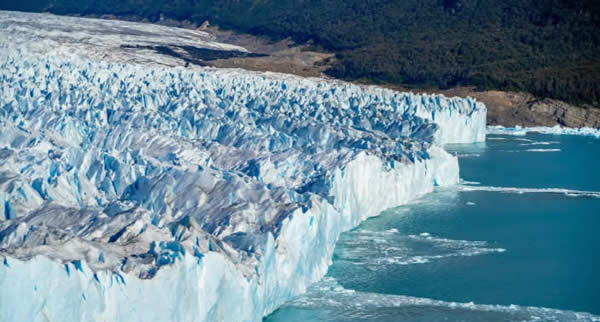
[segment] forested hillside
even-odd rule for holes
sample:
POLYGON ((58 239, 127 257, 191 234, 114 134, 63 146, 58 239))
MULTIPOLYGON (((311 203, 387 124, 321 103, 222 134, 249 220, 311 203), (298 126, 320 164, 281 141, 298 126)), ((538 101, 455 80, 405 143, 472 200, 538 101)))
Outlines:
POLYGON ((421 88, 445 88, 463 85, 474 85, 481 89, 524 90, 540 97, 550 97, 578 104, 585 104, 600 107, 600 0, 309 0, 32 0, 26 1, 0 0, 0 8, 14 10, 45 11, 61 14, 108 14, 134 16, 157 20, 161 16, 200 23, 206 20, 223 27, 249 33, 266 35, 275 39, 291 37, 298 42, 312 41, 323 48, 336 53, 338 59, 328 73, 334 77, 421 88))

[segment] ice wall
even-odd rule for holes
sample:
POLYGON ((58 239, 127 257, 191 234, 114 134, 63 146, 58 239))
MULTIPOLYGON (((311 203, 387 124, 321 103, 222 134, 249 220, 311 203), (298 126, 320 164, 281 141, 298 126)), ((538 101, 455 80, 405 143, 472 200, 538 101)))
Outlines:
POLYGON ((112 64, 34 56, 7 48, 0 55, 0 321, 87 321, 122 320, 149 321, 258 320, 325 275, 338 235, 366 218, 431 191, 434 186, 458 183, 457 159, 444 151, 439 143, 480 141, 485 137, 485 106, 468 99, 403 94, 383 89, 277 75, 215 70, 190 72, 182 69, 112 64))
POLYGON ((222 253, 208 252, 200 261, 191 256, 185 256, 175 264, 163 268, 151 279, 141 279, 127 274, 102 271, 93 272, 85 262, 60 264, 41 255, 25 261, 8 258, 0 272, 1 289, 0 294, 0 317, 4 321, 113 321, 126 319, 136 321, 186 321, 223 320, 227 321, 258 320, 295 295, 304 291, 309 284, 318 280, 326 273, 337 237, 341 233, 388 206, 401 204, 423 193, 431 191, 434 180, 445 180, 449 184, 457 181, 456 160, 440 151, 440 155, 415 166, 405 166, 397 170, 384 170, 378 159, 364 155, 349 165, 344 174, 336 173, 336 190, 347 207, 340 213, 329 204, 318 204, 303 214, 299 212, 284 222, 281 234, 275 242, 271 237, 265 245, 264 256, 257 269, 261 273, 249 281, 222 253), (451 175, 447 178, 435 177, 441 170, 451 175), (367 189, 374 183, 377 189, 367 189), (383 191, 395 191, 391 196, 383 191), (348 199, 359 196, 360 201, 348 199), (375 180, 382 177, 388 178, 381 181, 375 180), (374 175, 365 179, 364 175, 374 175))

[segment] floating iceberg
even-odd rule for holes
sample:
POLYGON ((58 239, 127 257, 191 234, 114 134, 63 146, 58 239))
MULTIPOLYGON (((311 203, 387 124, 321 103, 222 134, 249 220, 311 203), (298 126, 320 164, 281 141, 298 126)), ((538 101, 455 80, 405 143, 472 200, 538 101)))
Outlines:
POLYGON ((399 205, 431 191, 435 187, 459 183, 457 158, 443 151, 441 144, 484 141, 486 107, 472 100, 431 95, 404 94, 373 87, 361 87, 345 83, 235 70, 190 70, 149 65, 98 62, 89 59, 31 55, 23 45, 0 47, 0 321, 116 321, 120 320, 149 321, 259 320, 324 276, 339 235, 387 208, 399 205))

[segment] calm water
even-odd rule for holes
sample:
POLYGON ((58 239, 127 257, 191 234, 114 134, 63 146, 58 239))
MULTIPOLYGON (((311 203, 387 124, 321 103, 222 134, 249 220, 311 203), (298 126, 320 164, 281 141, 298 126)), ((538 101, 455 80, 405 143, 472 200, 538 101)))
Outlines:
POLYGON ((309 321, 318 320, 341 321, 485 321, 530 320, 545 321, 600 320, 600 197, 600 140, 577 136, 532 135, 519 137, 494 135, 484 144, 447 147, 459 156, 463 186, 437 191, 410 205, 386 211, 380 216, 366 221, 354 230, 343 234, 337 246, 328 275, 305 294, 273 313, 265 321, 309 321))

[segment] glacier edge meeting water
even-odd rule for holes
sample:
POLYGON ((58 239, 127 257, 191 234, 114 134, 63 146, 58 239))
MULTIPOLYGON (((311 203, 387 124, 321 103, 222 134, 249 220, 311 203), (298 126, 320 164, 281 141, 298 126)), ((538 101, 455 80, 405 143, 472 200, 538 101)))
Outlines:
POLYGON ((358 228, 342 234, 334 252, 333 262, 325 278, 266 318, 267 322, 317 320, 340 321, 425 321, 448 320, 473 321, 600 321, 597 290, 599 286, 597 248, 598 207, 600 200, 600 174, 594 167, 600 141, 591 136, 530 133, 524 136, 497 134, 487 136, 486 143, 446 146, 446 150, 458 156, 461 172, 460 184, 438 189, 414 202, 389 210, 360 224, 358 228), (540 153, 527 151, 533 145, 551 146, 561 151, 540 153))
POLYGON ((92 61, 85 57, 65 59, 58 57, 33 55, 27 52, 30 41, 0 46, 0 160, 0 319, 4 321, 91 321, 128 319, 142 321, 258 320, 326 275, 339 234, 358 225, 362 220, 431 192, 434 187, 459 183, 458 159, 442 149, 441 144, 485 141, 486 106, 471 99, 394 92, 380 88, 280 75, 228 70, 187 71, 183 69, 92 61))

